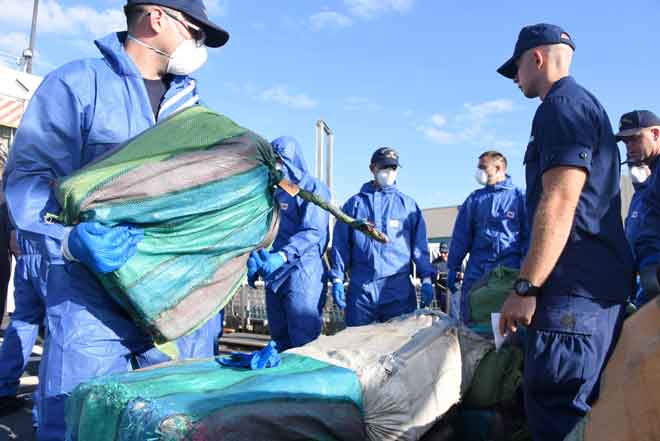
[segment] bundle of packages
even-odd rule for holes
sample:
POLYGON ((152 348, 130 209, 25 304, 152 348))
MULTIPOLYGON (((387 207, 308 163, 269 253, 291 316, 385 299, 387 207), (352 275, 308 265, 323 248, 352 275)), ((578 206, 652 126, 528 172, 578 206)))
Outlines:
POLYGON ((137 253, 120 270, 107 274, 97 274, 104 287, 158 342, 173 340, 194 330, 218 312, 231 298, 241 284, 248 255, 256 247, 268 245, 274 237, 278 220, 272 196, 272 175, 275 159, 269 143, 257 135, 231 121, 200 106, 185 110, 137 136, 60 183, 56 195, 63 209, 58 219, 67 225, 96 221, 108 226, 124 224, 134 225, 144 231, 144 240, 139 244, 137 253))
POLYGON ((459 400, 469 386, 478 362, 493 347, 490 343, 462 328, 457 328, 447 316, 426 312, 401 317, 385 323, 347 329, 331 337, 322 337, 306 346, 285 352, 280 365, 270 369, 254 371, 223 367, 215 360, 177 362, 147 370, 100 378, 77 387, 67 402, 67 428, 69 440, 121 441, 136 440, 168 441, 251 440, 275 439, 280 440, 417 440, 459 400))
POLYGON ((646 305, 624 322, 622 333, 602 376, 599 398, 588 414, 566 439, 566 441, 596 441, 605 440, 628 441, 656 441, 660 439, 660 297, 646 305))
POLYGON ((283 354, 281 364, 275 368, 260 370, 249 370, 223 367, 215 359, 173 363, 160 367, 96 379, 78 387, 67 401, 67 441, 134 441, 153 440, 173 441, 256 440, 364 440, 360 383, 352 371, 306 357, 283 354))

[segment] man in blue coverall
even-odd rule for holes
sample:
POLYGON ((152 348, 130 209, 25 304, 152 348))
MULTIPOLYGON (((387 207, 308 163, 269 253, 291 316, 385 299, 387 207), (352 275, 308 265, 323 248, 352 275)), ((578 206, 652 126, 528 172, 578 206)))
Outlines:
POLYGON ((472 285, 496 267, 501 266, 518 269, 528 247, 529 235, 524 193, 513 185, 511 178, 507 173, 507 160, 500 152, 488 151, 480 155, 476 177, 477 182, 484 187, 471 193, 460 208, 453 231, 449 256, 448 288, 452 293, 456 292, 456 280, 464 259, 469 252, 469 257, 461 290, 460 317, 465 324, 469 323, 471 316, 469 296, 472 285))
POLYGON ((394 317, 414 311, 417 306, 416 292, 410 278, 413 273, 413 262, 417 268, 417 273, 422 279, 422 307, 430 305, 433 299, 432 281, 435 277, 435 271, 430 262, 425 221, 420 209, 414 200, 397 189, 396 182, 399 165, 399 155, 393 148, 380 148, 372 155, 370 169, 375 179, 363 185, 360 193, 353 196, 344 204, 343 211, 350 216, 370 222, 387 235, 390 241, 384 245, 342 223, 335 224, 333 239, 331 276, 333 283, 333 297, 336 305, 346 310, 345 319, 347 326, 361 326, 376 322, 384 322, 394 317), (351 273, 347 297, 344 291, 344 277, 347 272, 351 273))
POLYGON ((597 99, 568 75, 575 45, 570 35, 556 25, 538 24, 522 28, 513 55, 497 72, 513 80, 527 98, 539 97, 542 101, 534 116, 531 135, 525 156, 527 209, 532 230, 529 250, 521 266, 520 276, 501 310, 500 331, 504 334, 516 332, 519 326, 528 326, 525 348, 523 387, 527 421, 535 441, 561 441, 586 414, 597 397, 600 375, 620 332, 624 302, 631 295, 633 283, 633 265, 631 252, 625 237, 621 217, 620 182, 620 156, 608 115, 597 99))
MULTIPOLYGON (((280 223, 278 232, 271 251, 261 250, 252 253, 248 263, 248 279, 251 284, 259 273, 264 277, 266 284, 266 303, 269 330, 279 352, 301 346, 317 338, 322 329, 322 312, 326 299, 325 274, 326 270, 322 258, 328 245, 329 235, 329 213, 319 207, 296 196, 292 196, 278 188, 275 195, 280 207, 280 223)), ((309 174, 299 142, 290 137, 281 137, 272 142, 273 151, 278 156, 278 166, 289 181, 310 192, 317 194, 328 201, 331 193, 323 183, 309 174)))
MULTIPOLYGON (((651 170, 657 159, 657 153, 652 152, 660 134, 660 118, 652 112, 647 110, 636 110, 625 114, 620 119, 619 131, 616 135, 617 139, 625 143, 628 156, 627 160, 630 170, 630 174, 635 191, 630 204, 628 215, 625 222, 625 230, 627 238, 633 250, 633 256, 636 256, 634 247, 640 232, 644 218, 645 211, 644 196, 650 182, 651 170)), ((649 300, 640 282, 633 300, 637 307, 641 307, 649 300)), ((639 271, 639 261, 636 257, 636 266, 639 271)))
MULTIPOLYGON (((109 35, 95 42, 103 57, 72 62, 50 73, 32 98, 12 146, 5 174, 5 195, 13 223, 43 259, 42 268, 33 268, 30 277, 37 281, 40 273, 47 274, 46 293, 47 338, 40 368, 40 391, 38 440, 63 440, 65 436, 64 410, 66 398, 75 386, 94 377, 170 360, 155 348, 149 336, 134 323, 123 309, 106 294, 90 270, 108 272, 118 269, 134 254, 143 232, 129 226, 109 228, 97 223, 82 223, 72 228, 48 222, 47 213, 59 213, 60 207, 52 190, 58 180, 71 174, 177 111, 199 102, 196 84, 189 74, 202 65, 207 57, 206 48, 223 46, 229 37, 226 31, 209 21, 202 0, 129 0, 125 8, 129 31, 109 35)), ((222 321, 219 315, 194 333, 177 341, 181 358, 213 356, 222 321)))

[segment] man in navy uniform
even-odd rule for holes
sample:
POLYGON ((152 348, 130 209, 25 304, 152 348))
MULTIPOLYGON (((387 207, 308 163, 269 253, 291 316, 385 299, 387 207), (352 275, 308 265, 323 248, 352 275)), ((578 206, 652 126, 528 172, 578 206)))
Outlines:
POLYGON ((633 285, 633 267, 631 251, 626 241, 621 218, 620 185, 620 156, 608 115, 597 99, 568 75, 575 45, 569 34, 556 25, 538 24, 522 28, 513 55, 497 72, 513 80, 526 97, 542 99, 533 121, 531 136, 525 156, 527 208, 532 230, 530 248, 522 264, 520 276, 501 311, 500 330, 506 334, 528 325, 523 386, 529 427, 535 441, 562 440, 589 410, 597 395, 600 375, 620 331, 624 303, 631 293, 633 285))

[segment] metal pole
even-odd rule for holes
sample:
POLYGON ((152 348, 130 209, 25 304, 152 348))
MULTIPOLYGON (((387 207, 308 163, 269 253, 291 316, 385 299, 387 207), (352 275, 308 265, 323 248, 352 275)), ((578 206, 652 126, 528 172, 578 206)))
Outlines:
POLYGON ((334 204, 333 179, 333 156, 334 138, 334 134, 327 125, 325 127, 327 136, 326 155, 326 183, 331 195, 330 202, 334 204))
POLYGON ((323 181, 324 167, 324 134, 325 136, 324 128, 324 124, 322 120, 318 120, 316 124, 316 139, 317 143, 316 150, 316 176, 318 179, 323 181))
POLYGON ((26 73, 32 73, 32 65, 34 54, 35 47, 36 43, 37 21, 38 13, 38 8, 39 0, 34 0, 33 13, 29 46, 28 51, 30 52, 27 54, 24 53, 24 57, 26 57, 26 73))

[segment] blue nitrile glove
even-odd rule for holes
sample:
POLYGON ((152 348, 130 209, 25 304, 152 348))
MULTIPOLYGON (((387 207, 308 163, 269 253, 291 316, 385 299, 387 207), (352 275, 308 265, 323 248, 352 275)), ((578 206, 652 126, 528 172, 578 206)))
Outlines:
POLYGON ((334 281, 332 287, 332 292, 334 303, 339 309, 344 310, 346 307, 345 289, 344 288, 343 282, 339 281, 334 281))
POLYGON ((260 266, 261 261, 256 251, 252 251, 249 258, 247 262, 247 266, 248 272, 247 277, 249 286, 255 289, 255 282, 259 274, 260 266))
POLYGON ((70 260, 78 260, 97 273, 107 273, 120 269, 137 251, 137 245, 144 238, 144 234, 141 230, 127 226, 108 227, 96 222, 84 222, 73 228, 65 239, 65 243, 63 248, 64 256, 70 260))
POLYGON ((276 344, 274 341, 270 341, 263 349, 252 353, 247 353, 235 352, 225 357, 218 357, 217 360, 221 365, 229 367, 244 368, 254 370, 277 367, 281 362, 280 356, 276 348, 276 344))
POLYGON ((457 276, 457 272, 453 270, 448 271, 447 282, 447 286, 450 292, 451 293, 455 293, 457 290, 456 284, 457 276))
POLYGON ((432 284, 427 282, 422 284, 421 291, 421 308, 430 307, 434 296, 434 292, 432 284))
POLYGON ((258 262, 261 269, 263 273, 264 278, 267 278, 278 269, 286 263, 286 260, 282 253, 278 252, 269 252, 264 249, 260 249, 258 253, 261 263, 258 262))

